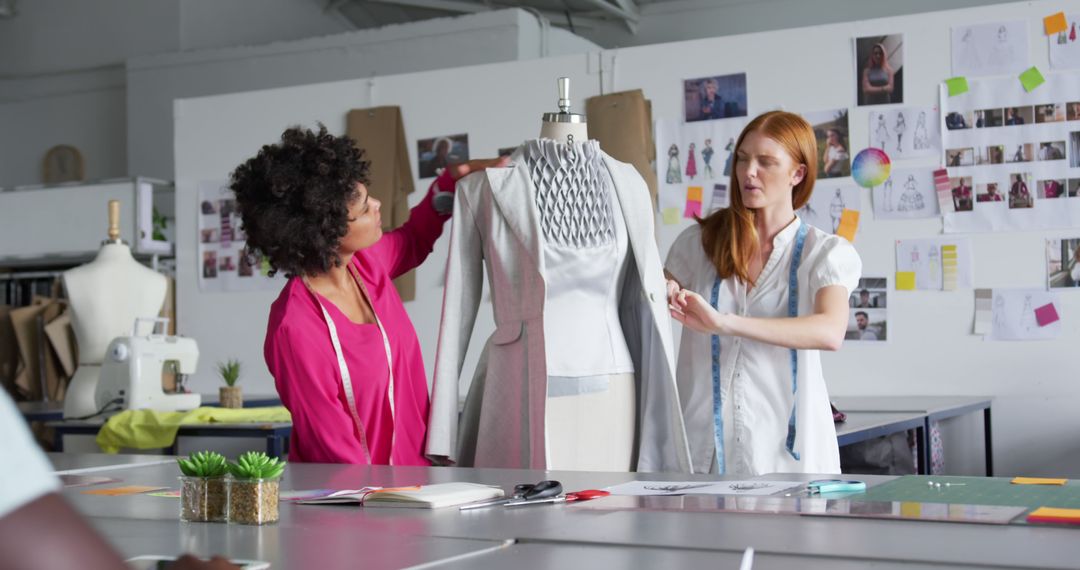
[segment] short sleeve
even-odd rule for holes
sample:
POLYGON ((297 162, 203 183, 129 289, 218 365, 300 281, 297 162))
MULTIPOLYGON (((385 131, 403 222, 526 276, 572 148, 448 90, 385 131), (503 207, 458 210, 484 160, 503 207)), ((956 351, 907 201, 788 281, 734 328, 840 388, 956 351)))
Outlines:
POLYGON ((683 287, 691 287, 696 275, 700 260, 703 255, 700 225, 695 223, 680 233, 670 248, 665 261, 665 268, 683 287))
POLYGON ((816 262, 809 275, 811 299, 816 299, 817 293, 821 288, 833 285, 842 285, 849 294, 856 288, 862 273, 862 265, 861 260, 853 245, 846 240, 834 235, 824 235, 825 241, 816 262))
POLYGON ((0 457, 0 519, 42 496, 60 490, 59 481, 43 451, 39 448, 22 416, 6 392, 0 389, 0 432, 5 435, 5 445, 0 457))

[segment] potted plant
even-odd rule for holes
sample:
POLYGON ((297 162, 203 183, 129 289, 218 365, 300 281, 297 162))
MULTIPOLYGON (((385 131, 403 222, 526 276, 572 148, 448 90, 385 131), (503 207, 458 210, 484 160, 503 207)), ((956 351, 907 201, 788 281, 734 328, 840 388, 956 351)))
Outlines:
POLYGON ((235 463, 230 463, 228 468, 232 478, 229 484, 229 521, 244 524, 262 524, 276 522, 278 518, 279 486, 279 479, 283 472, 286 463, 277 458, 272 459, 263 452, 250 451, 241 455, 235 463))
POLYGON ((220 406, 226 408, 243 408, 243 401, 241 387, 235 385, 239 379, 241 368, 240 361, 236 359, 230 359, 226 361, 218 363, 218 370, 219 374, 226 385, 219 388, 219 394, 220 406))
POLYGON ((227 459, 219 453, 209 451, 195 452, 187 459, 180 458, 177 461, 183 475, 179 478, 181 482, 181 520, 197 522, 223 522, 227 520, 228 491, 225 477, 228 471, 227 459))

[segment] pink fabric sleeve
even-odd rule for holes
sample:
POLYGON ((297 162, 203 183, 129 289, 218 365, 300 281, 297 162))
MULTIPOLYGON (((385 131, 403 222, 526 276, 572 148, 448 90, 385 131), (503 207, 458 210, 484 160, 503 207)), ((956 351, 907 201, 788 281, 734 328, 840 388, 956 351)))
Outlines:
POLYGON ((359 443, 359 437, 354 421, 339 396, 341 388, 336 358, 325 350, 329 344, 326 330, 305 332, 282 326, 266 348, 266 357, 270 368, 274 374, 276 387, 283 404, 291 412, 293 427, 293 440, 299 460, 303 462, 365 464, 370 463, 359 443))
POLYGON ((384 234, 381 239, 368 250, 369 255, 378 258, 383 264, 392 279, 410 271, 422 263, 431 252, 435 243, 442 234, 444 223, 451 216, 439 214, 432 205, 433 195, 436 189, 445 192, 454 192, 455 182, 447 169, 432 183, 425 197, 418 205, 411 209, 409 220, 400 227, 384 234))

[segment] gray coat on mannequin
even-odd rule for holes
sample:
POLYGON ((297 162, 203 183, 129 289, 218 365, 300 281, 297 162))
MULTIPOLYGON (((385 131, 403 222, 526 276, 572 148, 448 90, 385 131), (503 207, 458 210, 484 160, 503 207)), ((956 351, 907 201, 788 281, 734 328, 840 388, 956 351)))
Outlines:
MULTIPOLYGON (((541 253, 541 237, 535 204, 536 189, 523 162, 516 165, 491 169, 461 179, 456 196, 427 441, 427 454, 437 461, 451 461, 463 466, 545 469, 545 409, 547 398, 547 378, 544 331, 545 271, 541 253), (459 425, 458 418, 459 379, 480 303, 485 266, 489 277, 496 330, 484 347, 459 425)), ((603 160, 612 180, 630 240, 631 262, 619 301, 620 322, 634 362, 637 409, 634 467, 639 471, 690 472, 689 451, 675 380, 673 344, 662 265, 655 242, 651 200, 644 181, 632 166, 604 155, 603 160)))

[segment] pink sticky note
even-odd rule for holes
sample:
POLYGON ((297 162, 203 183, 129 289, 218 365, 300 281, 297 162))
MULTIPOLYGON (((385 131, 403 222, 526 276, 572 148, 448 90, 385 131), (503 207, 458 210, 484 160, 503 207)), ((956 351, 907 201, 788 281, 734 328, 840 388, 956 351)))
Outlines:
POLYGON ((684 212, 684 218, 692 218, 696 216, 700 218, 702 211, 702 201, 687 200, 684 212))
POLYGON ((1059 320, 1059 316, 1053 303, 1049 303, 1034 310, 1037 322, 1040 327, 1048 325, 1059 320))

